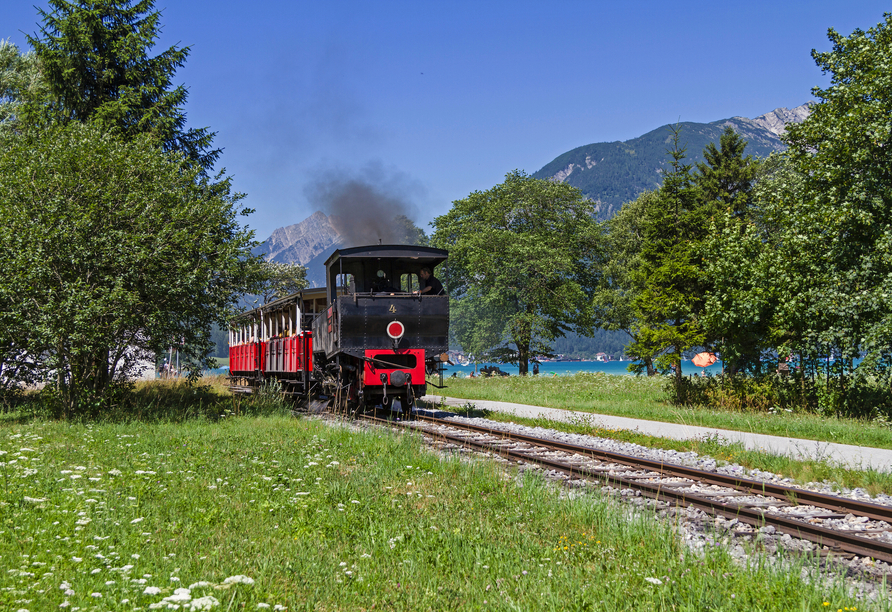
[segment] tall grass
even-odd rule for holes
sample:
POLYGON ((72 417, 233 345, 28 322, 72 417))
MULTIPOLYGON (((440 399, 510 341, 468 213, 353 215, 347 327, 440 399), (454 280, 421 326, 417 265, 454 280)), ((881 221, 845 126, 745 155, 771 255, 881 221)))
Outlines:
POLYGON ((550 377, 515 376, 502 378, 448 379, 446 388, 436 393, 457 398, 503 401, 601 414, 708 427, 881 448, 892 448, 892 427, 882 419, 850 418, 781 409, 747 409, 738 405, 709 405, 701 404, 675 405, 668 400, 666 379, 662 377, 641 377, 580 373, 572 376, 550 377))
MULTIPOLYGON (((240 609, 557 610, 819 610, 866 606, 847 595, 842 583, 805 582, 795 560, 788 571, 760 561, 740 568, 720 545, 696 554, 684 547, 670 527, 595 496, 564 497, 534 473, 512 476, 491 463, 444 458, 425 449, 416 437, 378 431, 358 432, 300 418, 231 416, 216 420, 80 423, 38 420, 0 423, 0 486, 2 490, 0 536, 0 605, 3 609, 50 610, 240 609)), ((891 609, 885 600, 876 609, 891 609)))

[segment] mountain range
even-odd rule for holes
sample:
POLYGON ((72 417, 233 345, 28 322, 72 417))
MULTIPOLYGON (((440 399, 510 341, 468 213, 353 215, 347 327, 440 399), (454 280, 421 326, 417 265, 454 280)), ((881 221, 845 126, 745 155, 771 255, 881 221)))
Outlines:
POLYGON ((748 142, 745 154, 757 157, 766 157, 773 152, 782 150, 785 146, 780 138, 788 124, 801 122, 810 114, 811 102, 792 109, 779 108, 753 119, 737 117, 706 123, 681 122, 675 125, 665 125, 636 138, 625 141, 595 143, 578 147, 559 156, 532 175, 536 178, 553 178, 570 184, 580 189, 585 196, 596 202, 599 221, 613 216, 625 202, 632 200, 644 191, 657 188, 662 182, 662 172, 671 159, 667 151, 672 145, 672 128, 678 127, 680 145, 686 147, 686 163, 704 162, 702 151, 708 143, 717 143, 726 126, 731 126, 748 142))
MULTIPOLYGON (((553 178, 575 186, 597 203, 598 219, 608 219, 626 202, 634 199, 641 192, 659 187, 663 170, 670 159, 667 150, 671 143, 673 127, 680 128, 680 143, 687 148, 687 163, 703 162, 702 149, 709 143, 717 143, 726 126, 731 126, 748 141, 745 153, 757 157, 764 157, 785 147, 780 137, 788 124, 801 122, 810 114, 811 103, 807 103, 793 109, 779 108, 755 118, 734 117, 709 123, 683 122, 675 126, 665 125, 636 138, 622 142, 596 143, 578 147, 559 156, 532 175, 537 178, 553 178)), ((254 252, 272 261, 301 264, 307 267, 311 287, 324 285, 324 261, 334 248, 345 246, 348 239, 333 222, 336 218, 317 211, 303 221, 276 229, 254 252)))

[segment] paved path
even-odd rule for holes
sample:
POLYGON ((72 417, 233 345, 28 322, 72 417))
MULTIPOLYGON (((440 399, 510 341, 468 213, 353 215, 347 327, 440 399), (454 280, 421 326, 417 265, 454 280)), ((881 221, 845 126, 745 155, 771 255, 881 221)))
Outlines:
MULTIPOLYGON (((481 409, 511 413, 521 417, 534 418, 542 417, 557 421, 587 420, 599 426, 610 429, 636 430, 642 434, 681 440, 717 436, 732 442, 741 442, 747 449, 758 450, 803 459, 818 459, 837 463, 856 469, 866 469, 870 467, 883 471, 892 471, 892 450, 815 441, 720 429, 637 419, 495 401, 445 398, 445 403, 450 406, 460 407, 470 402, 481 409)), ((420 398, 430 406, 439 405, 442 396, 428 395, 420 398)))

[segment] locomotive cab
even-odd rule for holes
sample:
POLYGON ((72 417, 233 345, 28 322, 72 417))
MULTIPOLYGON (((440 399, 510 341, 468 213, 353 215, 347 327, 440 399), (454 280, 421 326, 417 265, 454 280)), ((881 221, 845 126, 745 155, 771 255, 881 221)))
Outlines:
POLYGON ((448 253, 444 250, 410 245, 376 245, 336 250, 326 262, 327 308, 312 321, 314 358, 321 379, 328 381, 329 391, 342 395, 345 403, 363 407, 381 405, 387 408, 397 397, 405 409, 412 406, 416 398, 426 394, 428 374, 439 370, 448 349, 449 308, 447 295, 435 296, 417 293, 424 285, 418 274, 423 266, 434 270, 446 261, 448 253))

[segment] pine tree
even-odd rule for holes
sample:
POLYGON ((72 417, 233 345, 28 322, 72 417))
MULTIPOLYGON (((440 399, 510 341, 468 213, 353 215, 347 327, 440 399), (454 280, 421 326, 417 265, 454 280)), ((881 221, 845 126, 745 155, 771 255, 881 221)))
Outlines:
POLYGON ((706 163, 698 163, 694 179, 701 192, 704 203, 715 203, 716 207, 731 213, 736 218, 742 217, 746 210, 758 166, 751 156, 743 157, 747 143, 732 127, 727 126, 720 138, 718 149, 713 142, 704 147, 703 153, 706 163))
POLYGON ((211 149, 214 134, 204 128, 187 130, 184 109, 188 92, 183 85, 173 86, 175 70, 184 65, 190 48, 171 47, 153 58, 149 53, 160 33, 160 13, 154 9, 154 0, 81 0, 74 2, 63 0, 47 0, 53 11, 38 9, 43 22, 39 37, 27 37, 38 57, 51 94, 49 105, 31 105, 30 120, 95 121, 129 141, 139 134, 150 133, 165 151, 179 151, 206 171, 210 170, 220 154, 220 149, 211 149))
POLYGON ((691 165, 683 163, 686 148, 679 145, 680 130, 676 127, 673 131, 670 170, 666 173, 655 205, 648 207, 641 254, 642 264, 638 270, 639 284, 643 288, 634 302, 640 326, 637 343, 659 355, 655 363, 662 368, 675 367, 677 384, 682 378, 681 360, 685 351, 704 342, 705 336, 697 318, 702 306, 704 286, 701 264, 701 242, 704 232, 702 199, 691 175, 691 165))

